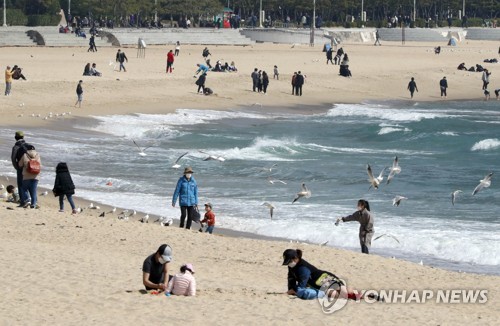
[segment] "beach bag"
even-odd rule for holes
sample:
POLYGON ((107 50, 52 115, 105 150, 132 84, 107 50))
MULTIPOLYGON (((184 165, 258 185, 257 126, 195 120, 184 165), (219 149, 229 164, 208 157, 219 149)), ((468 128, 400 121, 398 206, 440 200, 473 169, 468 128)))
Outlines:
POLYGON ((41 167, 40 162, 34 159, 29 159, 27 163, 27 172, 31 174, 39 174, 41 170, 41 167))
POLYGON ((200 223, 200 221, 201 215, 197 206, 195 206, 193 212, 192 221, 196 223, 200 223))

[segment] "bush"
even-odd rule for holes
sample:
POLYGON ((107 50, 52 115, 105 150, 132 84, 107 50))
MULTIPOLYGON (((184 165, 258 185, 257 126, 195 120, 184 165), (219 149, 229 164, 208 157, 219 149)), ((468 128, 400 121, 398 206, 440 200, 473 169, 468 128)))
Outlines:
MULTIPOLYGON (((7 21, 7 25, 12 26, 25 26, 27 23, 28 19, 26 15, 19 9, 7 9, 7 17, 6 15, 7 21)), ((0 12, 0 16, 2 20, 2 25, 3 23, 3 9, 1 9, 0 12)))
POLYGON ((60 21, 61 17, 58 15, 31 15, 27 17, 28 19, 27 26, 57 26, 57 25, 60 21))

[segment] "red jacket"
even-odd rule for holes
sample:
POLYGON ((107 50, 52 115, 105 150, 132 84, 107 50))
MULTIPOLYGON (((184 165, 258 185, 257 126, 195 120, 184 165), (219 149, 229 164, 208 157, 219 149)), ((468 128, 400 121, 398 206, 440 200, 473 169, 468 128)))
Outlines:
POLYGON ((214 215, 213 211, 210 211, 205 213, 204 218, 201 222, 202 223, 207 223, 209 227, 210 226, 214 226, 215 224, 215 213, 214 215))
POLYGON ((167 62, 172 63, 174 62, 174 53, 172 52, 168 52, 167 57, 167 62))

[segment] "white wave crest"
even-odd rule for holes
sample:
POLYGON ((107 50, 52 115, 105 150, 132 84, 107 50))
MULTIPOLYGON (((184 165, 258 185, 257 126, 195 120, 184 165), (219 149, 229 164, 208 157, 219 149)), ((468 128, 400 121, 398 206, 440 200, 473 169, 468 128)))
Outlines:
POLYGON ((401 122, 420 121, 424 119, 431 119, 448 117, 448 115, 442 112, 434 111, 427 109, 423 109, 409 108, 405 109, 399 108, 392 108, 387 106, 377 105, 364 105, 340 104, 329 110, 326 116, 335 117, 366 117, 376 119, 401 122))
POLYGON ((495 138, 496 139, 485 139, 480 141, 476 143, 472 146, 471 151, 484 151, 493 150, 499 148, 500 148, 500 140, 495 138))

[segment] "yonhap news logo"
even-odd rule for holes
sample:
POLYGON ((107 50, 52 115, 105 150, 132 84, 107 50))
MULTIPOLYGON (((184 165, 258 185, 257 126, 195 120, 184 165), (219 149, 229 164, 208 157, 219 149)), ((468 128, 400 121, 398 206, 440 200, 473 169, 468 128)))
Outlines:
POLYGON ((354 303, 359 303, 363 301, 369 304, 377 303, 386 304, 421 304, 429 302, 433 302, 437 304, 485 304, 488 300, 488 290, 484 289, 457 289, 435 290, 367 290, 363 291, 351 290, 347 293, 347 283, 342 281, 345 286, 340 286, 337 284, 327 284, 321 287, 318 297, 318 301, 324 314, 331 314, 344 308, 350 299, 354 303))

